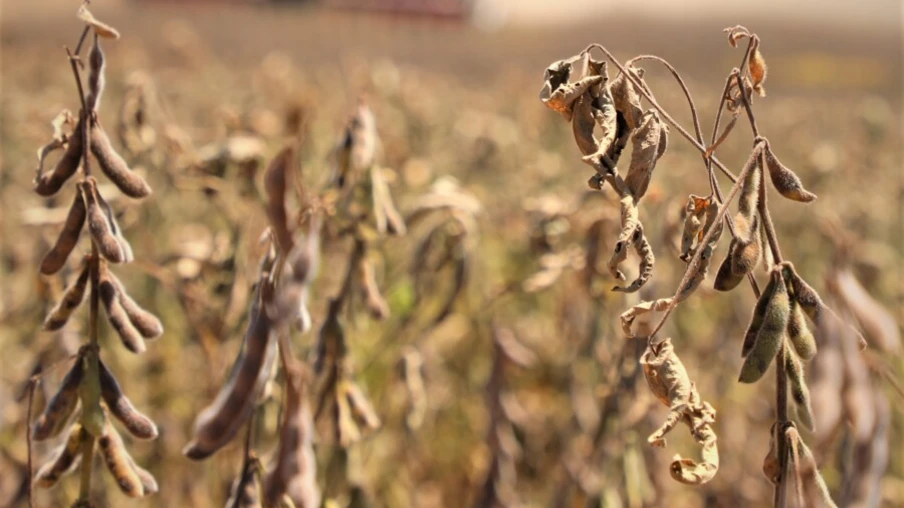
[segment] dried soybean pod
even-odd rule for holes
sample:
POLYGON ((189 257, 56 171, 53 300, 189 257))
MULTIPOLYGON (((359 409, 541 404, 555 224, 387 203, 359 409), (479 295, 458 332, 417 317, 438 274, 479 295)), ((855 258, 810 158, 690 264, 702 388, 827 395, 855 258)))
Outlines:
POLYGON ((103 434, 98 440, 98 446, 108 470, 115 480, 121 491, 130 497, 136 498, 144 496, 144 488, 140 477, 133 466, 133 461, 128 453, 120 436, 114 428, 108 423, 103 434))
POLYGON ((151 473, 136 464, 131 456, 128 456, 129 460, 132 467, 139 479, 141 483, 143 491, 143 496, 151 495, 158 492, 159 488, 157 481, 151 473))
POLYGON ((108 270, 107 275, 117 292, 119 302, 128 319, 137 331, 141 334, 144 339, 153 339, 163 335, 163 327, 162 322, 158 318, 148 311, 139 306, 127 293, 123 284, 112 272, 108 270))
POLYGON ((101 199, 100 202, 111 228, 111 230, 120 246, 123 252, 123 263, 129 263, 134 261, 133 251, 129 243, 125 238, 119 225, 112 209, 105 200, 101 199))
POLYGON ((143 198, 149 196, 152 192, 151 188, 141 176, 131 170, 123 158, 113 147, 107 135, 99 121, 95 121, 90 131, 90 148, 104 174, 126 195, 133 198, 143 198))
POLYGON ((55 485, 61 477, 74 470, 80 461, 81 455, 81 445, 84 434, 83 430, 80 424, 77 422, 70 427, 68 436, 64 445, 60 447, 54 458, 42 466, 35 475, 35 483, 38 487, 45 488, 49 488, 55 485))
POLYGON ((42 261, 40 268, 41 273, 45 275, 51 275, 57 273, 65 263, 78 241, 81 231, 86 219, 86 212, 85 203, 80 192, 77 192, 71 206, 62 230, 54 246, 45 256, 42 261))
POLYGON ((82 122, 80 120, 67 140, 67 148, 50 173, 36 175, 34 185, 34 190, 38 195, 46 197, 56 194, 70 177, 76 173, 82 160, 83 143, 82 134, 82 122))
POLYGON ((751 226, 750 236, 743 243, 739 240, 735 247, 731 252, 731 270, 734 275, 743 277, 749 273, 755 268, 761 257, 761 243, 759 238, 760 232, 758 225, 758 219, 756 215, 751 226))
POLYGON ((96 182, 92 177, 88 177, 79 184, 85 203, 89 231, 94 239, 100 253, 108 260, 115 263, 122 263, 125 259, 125 255, 119 242, 112 230, 111 224, 101 204, 102 199, 97 190, 96 182))
POLYGON ((795 299, 800 305, 805 314, 818 326, 823 320, 828 319, 833 320, 848 328, 856 335, 859 349, 864 350, 867 345, 866 341, 861 332, 848 323, 842 323, 840 318, 827 306, 826 306, 817 292, 805 281, 797 273, 793 264, 789 261, 783 261, 781 265, 784 273, 790 278, 790 283, 795 299))
POLYGON ((807 324, 801 306, 792 295, 791 302, 791 312, 789 318, 787 331, 788 337, 796 352, 801 359, 806 360, 811 360, 817 354, 817 345, 814 337, 807 324))
POLYGON ((35 441, 41 441, 55 436, 60 433, 78 405, 78 389, 84 374, 82 359, 79 355, 70 369, 64 377, 56 393, 48 402, 43 412, 32 427, 32 436, 35 441))
POLYGON ((765 148, 765 155, 766 163, 773 185, 780 194, 789 199, 800 202, 808 203, 813 201, 818 197, 805 189, 799 177, 795 173, 780 162, 776 157, 767 142, 765 148))
POLYGON ((786 346, 787 351, 785 355, 785 365, 786 375, 790 384, 790 391, 797 410, 799 421, 811 431, 815 429, 814 425, 813 414, 809 390, 805 382, 803 366, 799 357, 786 346))
POLYGON ((752 51, 748 60, 748 70, 752 81, 753 89, 763 98, 766 94, 763 84, 767 77, 768 68, 759 49, 759 41, 757 40, 755 49, 752 51))
POLYGON ((100 377, 101 395, 109 410, 124 426, 133 436, 142 439, 154 439, 158 434, 157 427, 151 419, 138 411, 124 394, 115 378, 102 361, 98 360, 100 377))
POLYGON ((286 190, 291 187, 291 181, 295 164, 295 151, 292 145, 284 148, 272 159, 265 173, 264 180, 264 187, 268 198, 267 207, 267 212, 270 224, 280 248, 285 254, 293 250, 294 240, 288 225, 286 206, 286 190))
POLYGON ((93 45, 89 55, 88 93, 86 97, 86 107, 89 112, 93 112, 97 111, 99 104, 105 85, 104 68, 105 70, 105 59, 99 43, 99 36, 95 33, 93 45))
POLYGON ((84 298, 90 273, 88 259, 91 259, 87 256, 83 264, 77 280, 65 290, 60 300, 47 317, 44 322, 43 327, 44 331, 56 331, 63 327, 69 319, 72 313, 82 302, 84 298))
POLYGON ((275 357, 275 340, 271 321, 267 313, 256 303, 244 339, 244 348, 233 369, 230 380, 223 386, 213 403, 202 411, 196 419, 194 429, 194 438, 183 450, 183 454, 193 460, 201 460, 210 456, 231 440, 238 430, 249 418, 255 405, 255 401, 266 381, 275 357))
POLYGON ((714 283, 714 289, 718 291, 730 291, 737 287, 743 280, 745 276, 736 274, 732 269, 732 259, 737 248, 737 241, 732 238, 728 252, 717 273, 714 283))
POLYGON ((349 407, 352 411, 352 415, 357 423, 365 425, 371 429, 376 430, 381 426, 381 422, 373 407, 358 385, 350 380, 345 383, 345 395, 348 400, 349 407))
MULTIPOLYGON (((782 276, 780 267, 774 267, 771 273, 769 285, 773 286, 771 293, 765 290, 761 296, 761 301, 768 293, 768 299, 762 316, 760 326, 752 345, 747 348, 747 352, 739 378, 741 383, 753 383, 761 378, 780 349, 785 336, 790 310, 790 303, 786 287, 782 276)), ((748 342, 749 336, 745 338, 745 347, 748 342)), ((761 307, 758 301, 757 308, 761 307)), ((756 320, 756 308, 754 318, 756 320)))
POLYGON ((262 508, 260 490, 256 477, 257 475, 257 469, 253 462, 249 462, 243 470, 242 474, 234 481, 229 498, 225 503, 224 508, 262 508))
MULTIPOLYGON (((295 369, 290 369, 286 374, 286 404, 276 456, 276 465, 266 476, 263 481, 263 490, 267 506, 276 506, 278 499, 287 494, 296 506, 304 508, 320 507, 321 495, 316 482, 316 461, 313 450, 314 425, 310 409, 304 394, 303 376, 295 369)), ((247 470, 241 482, 254 483, 253 477, 246 480, 247 470)), ((235 495, 239 495, 237 488, 235 495)))
POLYGON ((106 267, 102 265, 99 288, 99 294, 109 322, 119 336, 124 346, 134 353, 141 354, 147 349, 141 334, 132 323, 122 305, 119 292, 116 286, 112 281, 106 267))

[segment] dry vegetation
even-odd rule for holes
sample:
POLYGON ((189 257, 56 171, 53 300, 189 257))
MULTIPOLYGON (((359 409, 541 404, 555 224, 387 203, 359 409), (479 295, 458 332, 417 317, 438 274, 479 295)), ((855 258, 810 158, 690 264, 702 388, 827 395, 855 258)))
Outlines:
MULTIPOLYGON (((78 115, 53 117, 79 100, 65 51, 37 44, 4 52, 2 120, 0 343, 4 348, 0 388, 0 504, 27 505, 29 379, 37 380, 32 414, 37 418, 65 382, 72 357, 103 382, 95 351, 133 403, 152 419, 124 434, 135 488, 149 495, 148 469, 160 491, 140 500, 127 499, 97 459, 93 475, 67 475, 52 489, 35 489, 35 506, 66 506, 82 496, 101 506, 252 506, 253 497, 271 505, 338 506, 764 506, 783 494, 789 506, 819 501, 819 476, 839 506, 904 505, 904 416, 897 382, 904 374, 899 329, 904 292, 900 275, 901 131, 898 99, 863 90, 797 94, 769 88, 783 66, 773 66, 767 82, 743 35, 734 50, 714 31, 706 46, 718 63, 680 68, 699 109, 707 148, 730 125, 716 156, 737 185, 678 134, 666 111, 697 139, 683 90, 660 63, 648 58, 632 62, 646 71, 630 80, 619 70, 628 63, 574 57, 575 101, 552 101, 569 122, 536 99, 546 62, 489 79, 457 78, 380 59, 311 65, 276 51, 254 64, 227 64, 188 26, 173 24, 152 42, 126 37, 105 44, 106 85, 98 124, 133 170, 114 185, 98 174, 104 155, 90 159, 98 185, 78 174, 58 192, 33 193, 35 151, 52 133, 60 146, 45 162, 45 174, 79 137, 78 115), (128 264, 122 241, 88 227, 59 273, 42 263, 67 221, 76 189, 90 210, 92 199, 106 199, 135 259, 128 264), (102 320, 96 335, 87 304, 61 323, 57 306, 64 294, 92 284, 102 306, 132 307, 134 335, 121 319, 102 320), (159 317, 167 333, 144 349, 142 336, 160 335, 155 326, 142 327, 136 301, 159 317), (754 308, 774 330, 770 340, 744 340, 754 308), (737 78, 770 95, 745 99, 726 74, 741 61, 737 78), (789 382, 790 425, 784 419, 776 379, 789 382), (708 128, 722 96, 728 97, 720 129, 708 128), (749 124, 745 101, 753 99, 757 132, 749 124), (626 141, 618 170, 610 146, 626 141), (869 347, 861 351, 848 323, 858 328, 869 347), (122 280, 106 278, 102 255, 122 280), (113 297, 125 287, 134 301, 113 297)), ((34 472, 54 458, 66 428, 121 449, 105 426, 93 428, 84 410, 75 426, 56 425, 59 437, 33 442, 34 472)), ((101 415, 123 405, 83 388, 75 392, 101 415)), ((782 44, 763 36, 760 57, 780 59, 782 44)), ((87 64, 83 74, 90 107, 95 74, 87 64)), ((592 37, 622 55, 619 41, 601 34, 592 37)), ((555 96, 555 64, 541 98, 555 96)))

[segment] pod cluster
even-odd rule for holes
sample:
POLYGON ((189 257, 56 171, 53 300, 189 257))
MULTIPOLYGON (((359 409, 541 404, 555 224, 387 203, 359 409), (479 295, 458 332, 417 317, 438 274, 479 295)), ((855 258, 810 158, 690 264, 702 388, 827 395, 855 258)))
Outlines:
MULTIPOLYGON (((85 107, 76 121, 66 110, 55 119, 53 140, 38 152, 39 162, 34 183, 34 192, 43 197, 55 196, 82 167, 82 176, 75 185, 75 193, 57 240, 41 261, 39 271, 48 277, 64 270, 85 229, 97 254, 84 255, 74 277, 44 321, 43 330, 60 331, 91 292, 102 304, 108 321, 125 346, 135 354, 146 350, 145 341, 162 336, 163 326, 159 319, 135 301, 109 265, 133 262, 134 254, 96 180, 82 164, 92 156, 101 172, 125 195, 137 199, 148 197, 152 191, 143 177, 133 171, 112 145, 97 116, 105 85, 106 63, 100 40, 119 38, 117 30, 94 18, 84 4, 77 15, 91 30, 93 44, 88 54, 85 107), (52 169, 44 171, 45 158, 56 149, 64 151, 52 169), (70 134, 63 132, 66 125, 73 126, 70 134)), ((122 491, 133 498, 154 494, 158 488, 153 476, 134 462, 110 416, 135 439, 149 440, 158 437, 158 427, 148 416, 138 410, 125 394, 115 376, 101 358, 98 344, 93 342, 82 347, 53 395, 30 430, 35 441, 42 441, 65 435, 65 441, 38 470, 35 481, 38 486, 47 488, 56 484, 62 476, 79 466, 85 443, 95 443, 109 471, 122 491)))

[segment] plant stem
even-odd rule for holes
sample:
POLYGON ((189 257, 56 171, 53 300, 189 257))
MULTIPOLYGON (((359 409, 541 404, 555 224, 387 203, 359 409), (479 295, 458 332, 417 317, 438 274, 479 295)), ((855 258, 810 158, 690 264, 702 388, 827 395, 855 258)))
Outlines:
POLYGON ((33 497, 34 491, 33 466, 31 426, 34 394, 40 378, 36 375, 32 375, 29 381, 28 397, 26 419, 26 433, 27 455, 27 464, 28 492, 27 490, 29 508, 34 508, 34 501, 33 497))
MULTIPOLYGON (((89 266, 91 286, 89 328, 89 344, 91 351, 85 359, 88 363, 86 373, 99 373, 98 365, 99 307, 99 296, 100 254, 96 243, 92 237, 92 253, 89 266)), ((92 115, 87 109, 84 91, 78 66, 81 48, 90 28, 86 26, 83 30, 76 47, 74 55, 67 46, 66 50, 76 83, 81 106, 80 121, 82 125, 82 166, 83 178, 87 179, 91 174, 89 157, 90 147, 89 143, 92 115)), ((82 459, 80 468, 80 486, 77 504, 90 506, 91 480, 93 465, 94 448, 96 437, 87 431, 82 446, 82 459)), ((82 417, 85 428, 89 428, 86 413, 83 409, 82 417)), ((87 408, 87 403, 83 400, 82 406, 87 408)), ((96 381, 84 379, 83 383, 96 381)))
MULTIPOLYGON (((783 342, 776 356, 776 418, 780 431, 777 446, 779 469, 778 481, 775 486, 773 504, 774 508, 784 508, 786 504, 786 480, 788 464, 787 455, 787 445, 784 435, 784 428, 788 420, 787 379, 785 366, 786 348, 783 342)), ((775 264, 782 263, 782 257, 774 227, 768 207, 765 177, 765 171, 761 171, 759 191, 758 209, 775 264)), ((742 80, 743 70, 739 70, 735 76, 745 110, 747 114, 754 136, 760 136, 756 121, 747 92, 742 80)), ((747 62, 752 51, 758 47, 759 40, 755 35, 751 35, 742 65, 747 62)), ((761 151, 759 163, 761 168, 765 168, 765 151, 761 151)))

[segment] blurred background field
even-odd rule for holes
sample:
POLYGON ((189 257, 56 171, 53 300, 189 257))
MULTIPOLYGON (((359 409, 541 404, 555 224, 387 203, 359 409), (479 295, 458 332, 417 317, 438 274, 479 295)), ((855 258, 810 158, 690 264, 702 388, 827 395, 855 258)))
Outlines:
MULTIPOLYGON (((140 502, 127 500, 109 483, 97 493, 108 506, 222 506, 242 458, 237 441, 203 464, 182 457, 195 414, 213 398, 239 346, 245 301, 260 251, 257 240, 266 223, 259 170, 290 134, 303 132, 302 179, 313 189, 328 179, 328 155, 361 93, 373 108, 382 144, 379 162, 392 170, 392 192, 403 215, 435 180, 449 175, 482 203, 468 286, 448 320, 427 334, 401 324, 428 311, 412 307, 411 257, 425 230, 384 241, 378 276, 393 315, 383 323, 356 316, 347 332, 360 379, 384 423, 349 455, 353 475, 371 506, 466 506, 478 503, 491 462, 486 394, 493 352, 487 333, 474 325, 482 301, 512 281, 519 282, 538 271, 541 253, 583 246, 590 224, 604 218, 603 248, 608 253, 617 235, 618 199, 609 193, 591 195, 569 126, 537 100, 545 67, 597 41, 623 61, 637 54, 656 54, 670 61, 688 82, 708 133, 725 78, 742 56, 726 44, 723 28, 741 23, 759 35, 769 68, 768 95, 754 103, 761 131, 819 199, 810 206, 770 199, 784 253, 819 291, 835 267, 838 228, 854 247, 846 266, 900 324, 904 315, 904 173, 902 169, 902 9, 899 2, 764 2, 728 7, 709 1, 622 4, 483 1, 469 16, 427 16, 351 9, 346 2, 93 1, 91 11, 123 32, 122 40, 107 45, 107 93, 100 120, 113 131, 126 93, 145 89, 153 142, 130 160, 155 188, 154 198, 140 206, 123 197, 112 200, 138 260, 126 279, 134 297, 163 318, 167 333, 138 358, 106 338, 103 353, 131 397, 162 427, 159 440, 129 445, 135 457, 158 477, 161 493, 140 502), (427 406, 424 423, 414 431, 405 427, 406 395, 397 367, 405 345, 416 345, 424 360, 427 406), (254 149, 246 162, 214 155, 250 144, 254 149)), ((745 287, 724 295, 711 290, 711 280, 675 312, 666 329, 704 398, 715 405, 722 466, 714 481, 699 489, 671 481, 667 467, 673 453, 699 453, 683 428, 675 430, 665 451, 644 442, 666 414, 635 370, 641 347, 625 341, 617 316, 636 302, 672 294, 685 268, 677 256, 681 210, 689 194, 709 192, 699 155, 673 131, 670 149, 660 163, 640 212, 658 260, 653 280, 636 295, 587 296, 579 270, 567 270, 551 289, 507 298, 493 307, 493 322, 511 330, 536 358, 506 371, 504 408, 513 476, 499 483, 509 506, 581 506, 585 497, 609 506, 766 506, 773 489, 761 471, 775 399, 772 377, 752 386, 736 384, 742 336, 755 299, 745 287)), ((40 332, 43 316, 59 295, 63 278, 40 278, 36 266, 56 234, 69 195, 45 200, 32 193, 35 150, 48 140, 51 120, 64 106, 76 111, 77 98, 62 46, 76 44, 75 0, 3 0, 0 11, 0 506, 24 506, 24 382, 38 364, 46 367, 74 352, 85 329, 82 313, 61 333, 40 332)), ((885 379, 875 383, 891 404, 887 467, 878 483, 882 506, 904 506, 904 402, 885 379)), ((818 451, 828 486, 840 495, 851 472, 850 437, 843 429, 818 451)), ((648 66, 646 79, 662 105, 686 126, 691 116, 678 88, 663 69, 648 66)), ((313 295, 314 331, 345 267, 332 265, 328 248, 313 295)), ((737 173, 746 158, 752 138, 743 117, 718 157, 737 173)), ((67 477, 57 489, 38 492, 38 506, 58 506, 73 498, 78 481, 67 477)), ((278 403, 271 399, 261 411, 260 450, 273 448, 278 403)), ((901 347, 882 358, 895 377, 903 379, 901 347)), ((320 479, 329 479, 329 449, 318 449, 320 479)), ((311 349, 313 333, 293 336, 299 352, 311 349)), ((344 504, 349 498, 340 487, 321 484, 344 504)), ((37 446, 39 464, 51 447, 37 446)))

